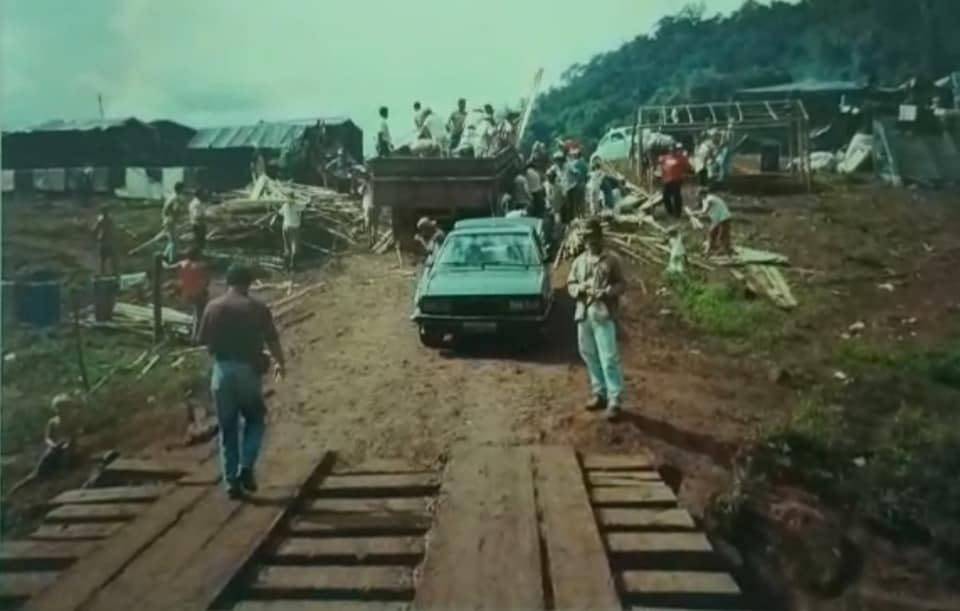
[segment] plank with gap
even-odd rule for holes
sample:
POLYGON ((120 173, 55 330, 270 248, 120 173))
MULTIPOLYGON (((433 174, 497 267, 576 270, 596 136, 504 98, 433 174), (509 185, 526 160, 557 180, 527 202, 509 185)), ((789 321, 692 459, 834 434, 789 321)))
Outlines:
POLYGON ((618 508, 597 508, 597 516, 601 525, 606 528, 639 527, 654 529, 695 529, 695 524, 690 514, 679 508, 664 509, 618 508))
POLYGON ((240 602, 231 607, 232 611, 407 611, 410 603, 398 601, 331 600, 273 600, 257 601, 252 600, 240 602))
POLYGON ((426 514, 394 514, 390 515, 362 514, 314 514, 295 517, 286 528, 287 532, 295 536, 328 536, 340 533, 344 535, 413 534, 423 533, 431 526, 432 518, 426 514))
POLYGON ((409 473, 423 473, 430 472, 430 469, 419 466, 402 459, 374 459, 368 460, 356 465, 337 464, 332 471, 333 475, 380 474, 409 473))
POLYGON ((179 477, 193 470, 197 466, 181 461, 129 458, 119 458, 106 465, 105 472, 114 475, 126 475, 147 477, 170 478, 179 477))
POLYGON ((582 455, 582 460, 583 468, 587 470, 625 470, 652 469, 656 466, 652 455, 646 451, 641 453, 625 454, 586 454, 582 455))
POLYGON ((17 540, 0 542, 0 568, 12 566, 23 563, 41 564, 45 562, 59 565, 76 560, 95 549, 98 543, 91 541, 44 541, 17 540))
POLYGON ((612 532, 605 535, 607 546, 611 552, 620 553, 679 552, 692 552, 713 553, 713 548, 706 536, 697 532, 612 532))
MULTIPOLYGON (((146 550, 152 550, 152 544, 165 533, 211 491, 205 487, 179 487, 152 504, 137 518, 123 526, 123 530, 101 545, 90 554, 64 571, 55 585, 31 602, 30 608, 35 611, 68 611, 84 607, 109 582, 110 587, 116 585, 114 580, 134 561, 140 558, 146 550)), ((209 461, 200 469, 213 472, 217 469, 215 461, 209 461)), ((116 529, 118 525, 83 524, 69 527, 108 527, 116 529)), ((122 606, 112 608, 131 608, 122 606)), ((175 561, 175 556, 169 559, 175 561)))
POLYGON ((325 478, 315 492, 320 496, 378 496, 423 495, 434 494, 439 487, 440 479, 436 473, 426 473, 332 475, 325 478))
MULTIPOLYGON (((294 506, 310 480, 319 473, 328 471, 334 460, 332 453, 305 446, 294 452, 281 445, 271 447, 273 452, 260 463, 261 482, 266 482, 249 502, 241 503, 234 517, 220 529, 209 532, 202 546, 177 564, 178 569, 163 580, 157 580, 148 570, 142 573, 146 583, 154 582, 158 586, 151 588, 141 588, 142 595, 133 604, 121 607, 104 605, 101 609, 136 608, 142 611, 178 609, 205 609, 210 607, 235 576, 248 562, 294 506)), ((160 566, 170 566, 169 559, 160 566)), ((95 606, 86 611, 95 611, 95 606)))
POLYGON ((644 504, 675 504, 677 500, 672 490, 662 482, 640 482, 636 485, 631 487, 593 487, 591 491, 591 498, 595 504, 629 503, 644 504))
POLYGON ((469 450, 453 459, 448 467, 434 529, 423 566, 414 604, 417 609, 540 609, 545 604, 531 457, 528 449, 484 446, 469 450))
POLYGON ((0 599, 21 599, 33 597, 55 582, 59 573, 55 571, 5 571, 0 572, 0 599))
POLYGON ((361 593, 367 596, 407 598, 412 596, 414 590, 413 569, 408 567, 386 566, 269 566, 260 569, 251 584, 246 589, 246 595, 261 598, 271 594, 299 594, 305 597, 319 595, 338 595, 343 596, 350 593, 361 593))
POLYGON ((145 502, 157 499, 165 492, 169 490, 169 487, 154 485, 145 485, 143 486, 125 486, 81 489, 77 489, 64 492, 53 499, 49 504, 56 505, 71 504, 145 502))
POLYGON ((266 554, 268 561, 290 563, 294 561, 308 563, 337 560, 363 562, 375 562, 393 559, 400 563, 418 558, 423 554, 425 542, 422 537, 336 537, 314 538, 286 538, 273 550, 266 554))
POLYGON ((135 517, 144 511, 150 505, 141 503, 110 503, 96 504, 62 505, 51 511, 45 516, 44 521, 51 522, 83 523, 88 522, 114 522, 128 520, 135 517))
POLYGON ((125 523, 91 523, 87 524, 44 524, 39 527, 27 537, 32 540, 45 541, 63 541, 96 540, 104 539, 112 535, 125 526, 125 523))
POLYGON ((558 610, 620 610, 621 606, 602 540, 598 531, 577 459, 573 449, 558 447, 545 447, 535 450, 534 457, 538 503, 542 514, 543 528, 554 598, 554 608, 558 610))
POLYGON ((654 482, 661 481, 659 474, 655 471, 627 471, 615 472, 593 471, 587 473, 587 481, 592 486, 633 486, 647 482, 654 482))
POLYGON ((430 499, 423 497, 400 497, 398 498, 321 498, 310 501, 304 505, 304 511, 309 513, 366 514, 384 515, 409 513, 424 514, 429 511, 430 499))
POLYGON ((630 594, 666 594, 677 595, 678 598, 686 594, 701 596, 736 596, 740 594, 740 590, 736 583, 728 573, 720 572, 633 570, 627 570, 620 574, 624 592, 630 594))

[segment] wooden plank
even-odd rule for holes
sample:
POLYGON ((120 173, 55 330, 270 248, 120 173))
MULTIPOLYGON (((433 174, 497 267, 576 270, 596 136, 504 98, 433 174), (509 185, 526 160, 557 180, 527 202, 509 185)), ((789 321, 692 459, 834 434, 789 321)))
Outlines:
POLYGON ((325 478, 315 492, 317 496, 418 496, 435 494, 439 488, 440 480, 438 475, 433 473, 408 473, 404 474, 372 474, 332 475, 325 478))
POLYGON ((425 543, 423 537, 335 537, 313 538, 286 538, 274 549, 265 554, 268 563, 286 563, 315 564, 327 562, 354 563, 383 563, 388 562, 399 564, 416 562, 423 554, 425 543))
POLYGON ((572 448, 545 447, 537 450, 534 456, 538 504, 542 513, 543 535, 545 541, 554 601, 554 610, 620 610, 621 606, 602 541, 598 532, 577 458, 572 448))
POLYGON ((197 466, 181 461, 169 461, 150 459, 126 458, 119 458, 109 463, 106 467, 105 472, 114 477, 122 475, 149 478, 167 479, 179 477, 193 470, 197 466))
POLYGON ((0 575, 0 599, 23 599, 33 597, 54 583, 59 573, 55 571, 2 571, 0 575))
POLYGON ((98 543, 91 541, 42 541, 18 540, 0 542, 0 570, 7 570, 18 567, 37 567, 62 568, 95 549, 98 543))
POLYGON ((96 504, 63 505, 51 511, 45 516, 44 521, 53 523, 60 522, 76 523, 97 522, 119 522, 131 519, 143 512, 150 505, 141 503, 112 503, 96 504))
POLYGON ((423 566, 414 604, 417 609, 541 609, 545 603, 530 452, 525 449, 484 446, 469 450, 454 458, 449 467, 433 533, 423 566))
POLYGON ((351 536, 400 535, 415 535, 425 533, 432 525, 432 518, 425 514, 404 514, 382 515, 360 514, 315 514, 313 515, 293 518, 284 531, 294 536, 328 536, 332 535, 351 536))
POLYGON ((636 602, 645 602, 649 604, 672 605, 687 604, 696 606, 711 605, 724 606, 740 598, 740 589, 729 574, 723 572, 631 570, 621 572, 620 577, 625 596, 636 602))
MULTIPOLYGON (((31 602, 30 608, 36 611, 53 610, 63 611, 82 608, 106 584, 114 585, 113 581, 127 566, 132 560, 140 555, 175 524, 188 511, 210 492, 209 488, 195 488, 181 487, 155 502, 136 519, 126 525, 123 530, 86 557, 66 570, 55 585, 31 602)), ((117 525, 84 524, 73 526, 69 528, 93 527, 117 529, 117 525)), ((204 468, 208 470, 217 470, 215 461, 208 461, 204 468)), ((168 559, 175 562, 175 556, 168 559)))
POLYGON ((409 604, 401 601, 374 601, 352 600, 266 600, 264 601, 242 601, 231 607, 232 611, 407 611, 409 604))
POLYGON ((99 540, 111 536, 125 525, 121 523, 106 523, 102 524, 43 524, 27 537, 32 540, 45 541, 62 541, 99 540))
POLYGON ((168 490, 168 486, 146 485, 144 486, 129 486, 77 489, 64 492, 49 502, 54 505, 67 504, 144 502, 155 500, 168 490))
POLYGON ((642 482, 657 481, 661 481, 660 475, 655 471, 630 471, 614 472, 594 471, 587 474, 587 482, 593 486, 634 486, 642 482))
POLYGON ((360 594, 367 597, 411 598, 414 592, 413 571, 410 567, 382 566, 269 566, 260 569, 245 593, 252 597, 262 597, 266 595, 295 595, 305 597, 321 595, 326 596, 344 596, 360 594))
POLYGON ((402 459, 378 459, 374 460, 368 460, 356 465, 337 464, 332 471, 333 475, 358 474, 386 474, 409 473, 429 473, 431 470, 402 459))
POLYGON ((660 504, 672 505, 677 503, 676 496, 670 488, 661 482, 639 482, 633 487, 595 487, 591 489, 591 497, 594 503, 599 505, 610 504, 641 504, 645 505, 660 504))
POLYGON ((385 515, 410 513, 417 514, 425 514, 429 512, 430 506, 432 500, 424 497, 401 497, 397 498, 322 498, 313 500, 305 504, 303 511, 309 514, 318 513, 361 514, 368 514, 385 515))
POLYGON ((695 529, 695 524, 690 514, 679 508, 666 509, 638 508, 598 508, 597 513, 600 524, 605 528, 621 528, 625 527, 655 529, 695 529))
POLYGON ((637 453, 628 455, 612 454, 584 454, 582 457, 583 468, 589 470, 626 470, 653 469, 655 466, 653 458, 649 453, 637 453))
MULTIPOLYGON (((232 581, 234 577, 249 561, 295 504, 308 482, 319 472, 329 470, 335 457, 329 452, 317 452, 313 446, 303 446, 301 451, 291 452, 285 446, 277 445, 271 457, 260 466, 263 482, 269 482, 250 502, 242 504, 236 515, 225 527, 211 533, 197 551, 179 564, 179 570, 155 588, 142 588, 139 600, 128 606, 105 605, 100 609, 135 608, 141 611, 179 609, 208 609, 232 581)), ((143 579, 152 579, 149 567, 144 566, 143 579)), ((170 566, 168 560, 160 566, 170 566)))
POLYGON ((605 539, 609 550, 614 553, 632 553, 677 552, 694 552, 713 553, 713 548, 706 536, 698 532, 613 532, 605 535, 605 539))

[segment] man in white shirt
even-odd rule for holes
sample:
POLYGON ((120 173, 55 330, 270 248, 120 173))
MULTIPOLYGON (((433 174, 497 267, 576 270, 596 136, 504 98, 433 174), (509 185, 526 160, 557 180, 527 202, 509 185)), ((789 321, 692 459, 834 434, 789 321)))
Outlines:
POLYGON ((199 190, 191 200, 188 206, 188 214, 193 233, 194 244, 201 252, 205 246, 206 232, 205 203, 208 197, 207 193, 203 190, 199 190))
POLYGON ((292 270, 294 266, 299 244, 301 223, 301 215, 306 205, 288 200, 281 205, 279 212, 282 218, 282 228, 284 256, 288 269, 292 270))

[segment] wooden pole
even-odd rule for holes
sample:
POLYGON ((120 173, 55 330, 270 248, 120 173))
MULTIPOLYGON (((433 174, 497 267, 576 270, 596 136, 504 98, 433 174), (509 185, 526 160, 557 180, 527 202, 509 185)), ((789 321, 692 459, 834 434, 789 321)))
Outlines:
POLYGON ((162 339, 162 290, 163 262, 162 255, 158 253, 154 255, 153 274, 153 319, 154 343, 159 344, 162 339))
POLYGON ((90 383, 85 363, 79 319, 79 308, 77 295, 74 293, 71 298, 73 314, 73 326, 76 354, 82 383, 84 387, 85 393, 90 394, 90 383))

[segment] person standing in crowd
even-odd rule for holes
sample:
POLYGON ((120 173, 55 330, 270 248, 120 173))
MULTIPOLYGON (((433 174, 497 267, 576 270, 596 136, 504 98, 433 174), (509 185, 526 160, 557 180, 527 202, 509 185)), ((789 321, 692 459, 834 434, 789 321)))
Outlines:
POLYGON ((591 165, 586 185, 585 196, 589 215, 598 215, 604 208, 604 197, 602 189, 602 185, 605 175, 599 157, 594 156, 591 160, 591 165))
POLYGON ((537 169, 533 160, 527 162, 525 170, 525 179, 529 193, 530 199, 530 216, 539 218, 543 218, 546 205, 546 193, 543 179, 540 173, 537 169))
POLYGON ((451 150, 456 150, 458 147, 462 138, 467 117, 466 102, 465 98, 459 98, 457 108, 451 114, 447 123, 447 130, 449 134, 451 150))
POLYGON ((731 243, 731 225, 732 216, 725 201, 713 192, 711 187, 705 186, 698 191, 702 207, 697 214, 709 218, 709 238, 705 255, 710 256, 719 252, 728 255, 733 255, 734 253, 731 243))
POLYGON ((581 157, 580 149, 574 149, 567 160, 564 169, 564 187, 567 200, 565 223, 569 223, 572 219, 583 214, 586 186, 588 175, 588 169, 581 157))
POLYGON ((548 208, 548 216, 552 217, 554 232, 551 237, 556 237, 556 228, 560 225, 562 212, 564 207, 565 198, 559 177, 559 171, 554 167, 547 169, 545 186, 548 208))
POLYGON ((694 161, 694 167, 700 186, 706 186, 710 183, 715 171, 715 163, 718 152, 718 143, 719 137, 717 133, 713 131, 709 131, 704 134, 704 138, 699 144, 695 150, 694 161))
POLYGON ((105 205, 100 207, 100 212, 94 225, 92 230, 98 246, 99 273, 102 277, 107 274, 107 264, 109 261, 110 266, 110 270, 113 275, 118 275, 116 235, 116 228, 108 207, 105 205))
POLYGON ((205 248, 206 232, 206 202, 209 197, 207 191, 200 189, 191 200, 188 206, 188 214, 193 234, 193 245, 201 251, 205 248))
POLYGON ((604 250, 602 226, 597 218, 591 218, 587 223, 585 239, 587 248, 573 261, 567 282, 568 293, 576 300, 575 319, 577 326, 578 343, 580 354, 586 366, 593 398, 585 405, 588 410, 606 409, 606 419, 613 420, 618 416, 622 406, 623 380, 617 342, 617 326, 618 302, 625 289, 625 281, 619 261, 615 256, 604 250))
POLYGON ((432 255, 441 244, 445 238, 445 234, 437 225, 435 221, 427 217, 421 217, 416 225, 417 231, 415 239, 422 247, 426 255, 432 255))
POLYGON ((532 200, 528 182, 526 176, 525 172, 519 172, 514 176, 511 203, 511 209, 521 209, 527 211, 531 209, 532 200))
POLYGON ((547 152, 546 145, 541 141, 537 141, 533 145, 529 159, 533 164, 536 170, 542 174, 545 174, 550 164, 550 158, 547 152))
POLYGON ((686 156, 683 151, 682 144, 676 143, 674 149, 660 157, 660 165, 662 184, 662 195, 664 206, 668 213, 675 218, 681 218, 683 214, 683 207, 682 190, 684 177, 689 168, 689 164, 686 156))
POLYGON ((265 345, 275 361, 275 380, 285 376, 284 355, 269 307, 248 295, 254 276, 249 268, 233 264, 226 273, 227 290, 223 295, 209 302, 203 314, 198 333, 199 342, 207 348, 213 359, 211 386, 218 422, 222 476, 230 498, 237 499, 257 490, 255 467, 265 430, 266 410, 262 389, 262 377, 269 369, 270 363, 263 351, 265 345))
POLYGON ((381 157, 387 157, 392 153, 393 147, 388 123, 389 109, 385 106, 381 106, 379 110, 379 115, 381 118, 380 126, 377 135, 377 142, 376 147, 377 155, 381 157))
POLYGON ((287 269, 291 271, 295 269, 295 264, 299 249, 302 213, 305 208, 304 204, 290 200, 286 200, 279 208, 279 214, 282 219, 282 230, 283 250, 284 258, 287 269))
POLYGON ((364 172, 361 178, 361 186, 362 208, 364 215, 364 229, 368 234, 370 241, 372 246, 377 240, 380 221, 380 208, 376 205, 374 197, 374 188, 372 178, 368 172, 364 172))
POLYGON ((202 257, 202 250, 194 244, 188 251, 186 258, 176 263, 164 265, 165 269, 176 270, 180 295, 191 307, 193 319, 192 337, 196 340, 199 329, 199 324, 208 300, 210 278, 207 266, 202 257))
POLYGON ((177 248, 177 227, 186 195, 186 191, 183 182, 177 182, 174 186, 174 191, 166 200, 162 208, 162 225, 167 241, 164 251, 164 259, 169 263, 173 263, 176 258, 177 248))

